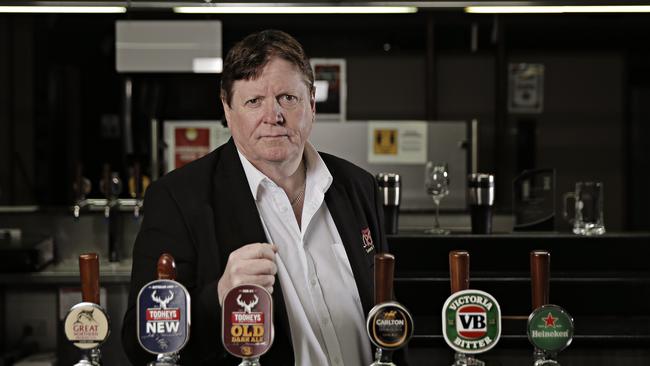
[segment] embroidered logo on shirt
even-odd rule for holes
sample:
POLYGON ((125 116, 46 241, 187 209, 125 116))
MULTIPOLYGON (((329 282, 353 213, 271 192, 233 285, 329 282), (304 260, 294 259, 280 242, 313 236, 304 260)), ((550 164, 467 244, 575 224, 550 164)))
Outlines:
POLYGON ((363 243, 363 248, 365 249, 366 253, 369 253, 374 250, 374 246, 373 241, 369 228, 365 228, 361 231, 363 243))

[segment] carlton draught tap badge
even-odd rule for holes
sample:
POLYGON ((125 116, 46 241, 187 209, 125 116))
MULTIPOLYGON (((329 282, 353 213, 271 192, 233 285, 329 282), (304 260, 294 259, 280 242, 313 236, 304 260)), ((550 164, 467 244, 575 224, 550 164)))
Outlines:
POLYGON ((222 327, 222 340, 227 351, 238 358, 256 358, 267 352, 273 342, 273 318, 272 299, 270 295, 263 287, 255 285, 243 285, 234 288, 228 292, 223 302, 222 327))
POLYGON ((482 353, 494 347, 500 338, 501 330, 501 317, 499 304, 492 296, 485 292, 477 290, 464 290, 452 294, 444 304, 442 313, 443 331, 444 338, 450 347, 459 353, 470 354, 482 353))
POLYGON ((138 297, 138 339, 143 348, 149 352, 156 354, 164 354, 178 352, 183 348, 189 338, 190 314, 190 300, 188 292, 180 283, 170 280, 157 280, 151 282, 142 288, 138 297))
POLYGON ((67 339, 72 342, 77 347, 81 349, 91 349, 96 347, 105 341, 109 334, 109 320, 106 314, 102 308, 94 303, 82 302, 72 307, 66 317, 64 327, 67 339))
POLYGON ((394 302, 389 302, 375 306, 370 312, 367 321, 367 332, 373 344, 378 347, 387 350, 393 350, 398 349, 405 345, 413 334, 413 321, 410 314, 401 304, 394 302))
POLYGON ((572 341, 574 329, 573 320, 569 314, 562 308, 556 305, 544 305, 535 310, 530 316, 528 320, 528 336, 531 343, 539 349, 551 352, 559 352, 568 346, 572 341))

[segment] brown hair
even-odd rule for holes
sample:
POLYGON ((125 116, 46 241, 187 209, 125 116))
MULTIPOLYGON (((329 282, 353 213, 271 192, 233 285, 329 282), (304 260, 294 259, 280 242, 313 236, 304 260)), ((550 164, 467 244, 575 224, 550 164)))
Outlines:
POLYGON ((293 64, 303 75, 309 91, 313 93, 314 83, 314 75, 309 61, 300 43, 287 33, 277 30, 264 30, 247 36, 230 49, 225 59, 221 80, 221 97, 230 107, 233 93, 232 88, 235 81, 240 80, 250 80, 259 77, 263 69, 272 57, 279 57, 293 64))

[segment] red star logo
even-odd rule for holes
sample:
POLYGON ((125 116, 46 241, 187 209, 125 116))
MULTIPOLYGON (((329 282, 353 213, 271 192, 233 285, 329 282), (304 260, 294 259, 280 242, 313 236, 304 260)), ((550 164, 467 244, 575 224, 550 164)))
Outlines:
POLYGON ((555 327, 555 322, 557 319, 558 318, 554 318, 550 312, 549 312, 546 318, 544 318, 546 328, 547 327, 555 327))

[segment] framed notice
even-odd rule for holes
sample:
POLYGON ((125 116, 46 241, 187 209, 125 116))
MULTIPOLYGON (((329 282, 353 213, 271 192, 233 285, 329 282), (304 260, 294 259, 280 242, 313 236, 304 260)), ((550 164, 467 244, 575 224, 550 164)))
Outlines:
POLYGON ((345 59, 325 59, 315 58, 310 60, 314 72, 316 93, 316 115, 318 120, 345 121, 346 117, 347 88, 346 77, 346 63, 345 59))
POLYGON ((165 158, 166 173, 176 169, 207 154, 219 146, 228 141, 231 135, 230 130, 226 127, 222 126, 221 121, 166 121, 164 124, 165 158))
POLYGON ((509 113, 541 113, 543 109, 544 79, 544 65, 540 64, 520 63, 510 63, 508 71, 509 86, 508 91, 508 109, 509 113))
POLYGON ((378 121, 369 121, 367 139, 368 137, 367 159, 369 163, 415 164, 424 164, 427 160, 427 122, 421 121, 394 121, 390 122, 378 121))

